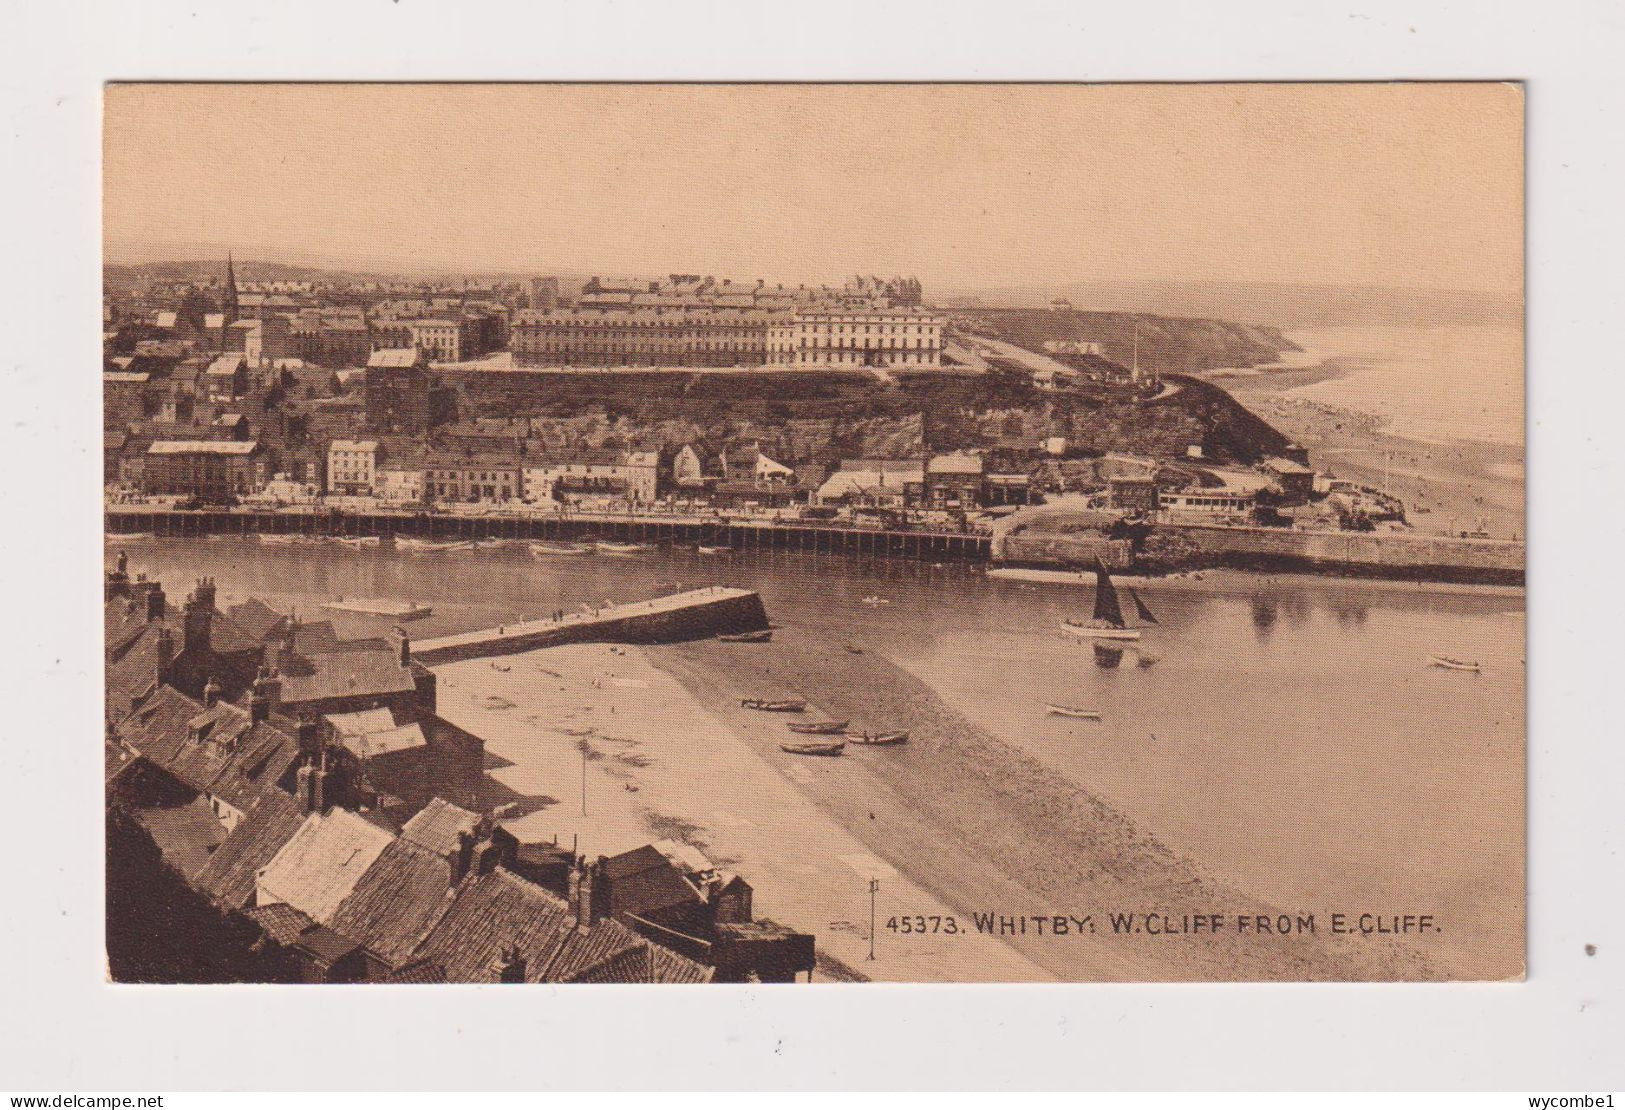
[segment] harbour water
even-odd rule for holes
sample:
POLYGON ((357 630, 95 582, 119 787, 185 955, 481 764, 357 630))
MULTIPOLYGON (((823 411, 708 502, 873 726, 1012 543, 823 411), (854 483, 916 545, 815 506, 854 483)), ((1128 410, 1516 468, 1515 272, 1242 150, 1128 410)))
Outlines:
POLYGON ((1066 616, 1086 615, 1093 597, 1085 588, 987 580, 975 568, 795 555, 661 552, 630 558, 533 557, 524 543, 441 555, 323 545, 273 547, 242 539, 149 541, 128 547, 133 568, 159 578, 177 601, 198 575, 215 577, 223 606, 253 595, 310 619, 332 617, 349 634, 375 633, 391 623, 379 618, 318 612, 321 603, 343 596, 390 597, 432 606, 434 614, 409 626, 414 638, 454 632, 581 606, 718 583, 758 590, 774 623, 812 631, 906 669, 972 722, 1132 816, 1166 844, 1234 885, 1290 910, 1437 914, 1452 924, 1441 941, 1445 966, 1472 976, 1474 952, 1522 933, 1524 758, 1524 624, 1522 591, 1446 589, 1400 584, 1222 574, 1140 587, 1160 621, 1121 659, 1104 658, 1058 630, 1066 616), (1482 674, 1450 672, 1425 665, 1432 652, 1479 660, 1482 674), (1099 723, 1049 716, 1046 701, 1099 709, 1099 723))

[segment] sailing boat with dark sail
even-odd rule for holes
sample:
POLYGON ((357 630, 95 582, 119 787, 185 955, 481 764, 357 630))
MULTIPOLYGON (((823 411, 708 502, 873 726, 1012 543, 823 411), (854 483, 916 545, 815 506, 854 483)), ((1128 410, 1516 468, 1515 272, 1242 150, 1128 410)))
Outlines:
MULTIPOLYGON (((1139 628, 1126 626, 1119 599, 1104 563, 1097 559, 1095 568, 1096 591, 1093 615, 1087 622, 1068 618, 1061 626, 1064 631, 1077 636, 1094 639, 1119 640, 1138 640, 1142 634, 1139 628)), ((1130 594, 1141 622, 1149 624, 1157 623, 1149 609, 1131 588, 1130 594)))

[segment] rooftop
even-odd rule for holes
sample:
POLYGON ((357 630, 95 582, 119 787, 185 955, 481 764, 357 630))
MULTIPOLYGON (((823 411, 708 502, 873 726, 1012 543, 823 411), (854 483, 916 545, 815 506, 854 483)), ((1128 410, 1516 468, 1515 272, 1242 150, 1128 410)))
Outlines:
POLYGON ((257 875, 256 902, 262 906, 281 901, 308 914, 315 921, 327 924, 370 867, 394 839, 387 832, 346 809, 334 808, 323 814, 312 814, 257 875))

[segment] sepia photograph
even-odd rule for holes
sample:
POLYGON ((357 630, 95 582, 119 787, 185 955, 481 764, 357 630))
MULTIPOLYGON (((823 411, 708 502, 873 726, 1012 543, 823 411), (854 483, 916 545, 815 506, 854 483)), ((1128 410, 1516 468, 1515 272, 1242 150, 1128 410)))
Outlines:
POLYGON ((106 976, 115 983, 569 984, 1508 981, 1525 976, 1524 89, 1504 82, 1149 85, 171 84, 110 83, 103 102, 102 437, 104 481, 106 976))

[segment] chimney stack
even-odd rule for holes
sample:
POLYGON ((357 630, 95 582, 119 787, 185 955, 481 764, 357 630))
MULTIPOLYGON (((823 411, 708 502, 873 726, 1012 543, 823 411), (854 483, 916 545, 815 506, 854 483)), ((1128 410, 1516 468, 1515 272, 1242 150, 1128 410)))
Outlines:
POLYGON ((308 814, 320 811, 320 789, 317 772, 315 768, 315 757, 309 757, 301 764, 296 775, 296 785, 297 797, 302 804, 303 811, 308 814))
POLYGON ((220 693, 220 688, 212 676, 207 681, 203 689, 203 703, 206 708, 213 708, 218 704, 220 693))
POLYGON ((264 723, 272 712, 276 710, 280 702, 281 686, 280 680, 272 669, 262 664, 252 686, 249 705, 251 722, 264 723))
POLYGON ((318 736, 318 723, 314 720, 307 718, 300 718, 296 723, 296 737, 299 754, 308 757, 316 757, 320 752, 320 746, 318 736))
POLYGON ((605 892, 594 890, 602 879, 606 857, 600 856, 596 862, 589 864, 584 857, 579 857, 570 878, 569 893, 578 931, 586 934, 604 916, 603 907, 605 892))
POLYGON ((406 667, 410 665, 411 659, 410 638, 404 628, 397 626, 392 629, 392 640, 400 667, 406 667))
POLYGON ((149 583, 146 589, 146 603, 147 619, 151 621, 162 620, 165 615, 167 598, 158 582, 149 583))
POLYGON ((516 945, 503 947, 499 955, 489 966, 498 983, 524 983, 526 975, 526 962, 516 945))
POLYGON ((185 604, 183 619, 183 651, 191 656, 199 653, 208 654, 211 650, 211 637, 212 617, 214 609, 215 592, 212 580, 205 578, 200 580, 185 604))
POLYGON ((162 685, 168 680, 174 656, 174 640, 172 630, 166 625, 160 625, 156 633, 155 650, 156 660, 154 677, 157 684, 162 685))
POLYGON ((457 830, 457 847, 455 856, 452 861, 452 881, 454 885, 462 880, 469 872, 473 860, 475 848, 475 836, 467 830, 457 830))

